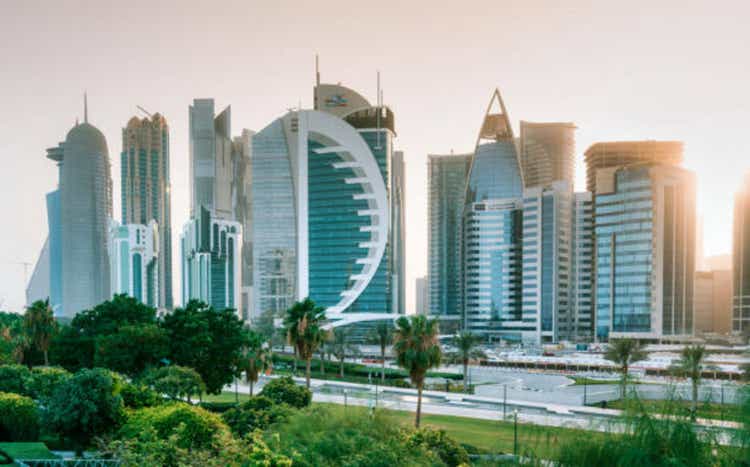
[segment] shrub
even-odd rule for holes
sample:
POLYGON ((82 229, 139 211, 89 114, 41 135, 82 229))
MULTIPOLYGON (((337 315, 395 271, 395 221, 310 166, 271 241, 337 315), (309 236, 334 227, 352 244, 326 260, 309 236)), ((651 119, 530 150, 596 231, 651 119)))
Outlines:
POLYGON ((143 378, 144 382, 150 386, 158 393, 166 395, 174 400, 185 398, 190 402, 192 396, 202 394, 205 390, 205 386, 201 377, 196 371, 190 368, 179 366, 169 366, 150 370, 143 378))
POLYGON ((205 401, 198 404, 198 406, 207 410, 215 413, 222 414, 230 410, 238 407, 238 403, 234 402, 207 402, 205 401))
POLYGON ((224 413, 222 417, 233 433, 239 436, 243 436, 256 430, 264 430, 274 423, 282 421, 289 417, 293 411, 285 404, 275 404, 270 398, 263 396, 257 396, 250 399, 240 406, 232 409, 224 413))
POLYGON ((219 416, 201 408, 178 402, 150 408, 141 409, 133 413, 128 421, 119 432, 120 439, 136 439, 143 432, 149 429, 155 430, 160 439, 167 439, 177 434, 175 441, 178 447, 200 449, 214 449, 219 447, 215 441, 218 434, 227 433, 228 428, 219 416))
POLYGON ((312 393, 304 387, 297 385, 292 378, 287 376, 274 379, 265 384, 259 396, 264 396, 278 404, 285 403, 292 407, 299 408, 303 408, 311 404, 312 398, 312 393))
POLYGON ((161 404, 163 401, 162 397, 155 391, 146 385, 133 383, 124 383, 120 391, 120 396, 122 397, 125 407, 136 409, 155 406, 161 404))
POLYGON ((451 467, 455 467, 469 463, 469 456, 466 450, 454 440, 446 435, 444 430, 437 431, 429 429, 422 429, 412 432, 407 438, 407 442, 410 446, 419 447, 434 453, 447 465, 451 467))
POLYGON ((70 372, 62 368, 54 367, 39 367, 31 370, 30 376, 27 389, 30 396, 37 400, 46 400, 52 397, 55 389, 66 381, 72 376, 70 372))
POLYGON ((37 441, 40 427, 38 410, 35 403, 31 398, 9 393, 0 393, 0 441, 9 441, 13 442, 22 441, 37 441))
POLYGON ((31 372, 26 366, 14 364, 15 365, 4 365, 0 366, 0 392, 13 393, 23 395, 29 395, 27 391, 28 384, 31 377, 31 372))

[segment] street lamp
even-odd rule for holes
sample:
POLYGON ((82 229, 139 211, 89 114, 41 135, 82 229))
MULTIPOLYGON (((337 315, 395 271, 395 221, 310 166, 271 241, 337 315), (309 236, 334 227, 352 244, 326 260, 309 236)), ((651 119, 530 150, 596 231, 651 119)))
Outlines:
POLYGON ((518 410, 514 408, 514 456, 518 456, 518 410))
POLYGON ((345 410, 348 406, 347 399, 348 393, 348 389, 344 389, 343 393, 344 393, 345 410))

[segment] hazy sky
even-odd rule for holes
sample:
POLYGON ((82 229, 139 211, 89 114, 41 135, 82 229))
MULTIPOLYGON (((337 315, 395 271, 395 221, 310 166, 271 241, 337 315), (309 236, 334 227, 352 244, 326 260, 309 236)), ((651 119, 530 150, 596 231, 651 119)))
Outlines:
POLYGON ((194 97, 215 97, 218 106, 232 105, 233 134, 244 128, 258 130, 293 106, 311 107, 315 52, 320 54, 323 81, 344 83, 375 101, 376 70, 381 70, 385 101, 396 112, 397 147, 405 151, 407 166, 407 305, 414 304, 414 279, 426 272, 426 154, 472 150, 482 115, 494 87, 499 87, 516 130, 520 119, 535 121, 574 121, 577 125, 577 187, 584 187, 582 153, 595 141, 638 139, 677 139, 685 141, 686 165, 698 173, 699 209, 704 218, 705 254, 727 253, 731 246, 732 196, 744 171, 750 169, 750 90, 750 30, 747 26, 750 6, 744 1, 505 1, 283 1, 147 1, 107 2, 0 0, 0 300, 7 309, 19 310, 23 303, 23 267, 18 262, 35 262, 47 233, 44 195, 58 184, 55 164, 45 158, 45 149, 60 142, 82 112, 82 92, 89 90, 89 120, 107 136, 114 183, 114 212, 119 218, 121 129, 136 112, 136 104, 165 115, 171 127, 173 232, 180 232, 188 212, 188 107, 194 97))

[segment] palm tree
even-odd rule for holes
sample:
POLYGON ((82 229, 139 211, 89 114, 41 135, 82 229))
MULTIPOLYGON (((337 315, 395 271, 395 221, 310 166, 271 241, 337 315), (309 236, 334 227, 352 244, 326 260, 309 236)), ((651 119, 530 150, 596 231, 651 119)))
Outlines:
POLYGON ((345 359, 348 353, 353 354, 355 350, 350 344, 349 334, 347 330, 343 328, 337 328, 333 330, 330 349, 331 354, 339 360, 339 377, 344 378, 345 359))
POLYGON ((471 359, 482 357, 485 354, 475 347, 480 342, 480 338, 468 331, 461 331, 454 336, 453 340, 453 344, 457 349, 456 358, 463 366, 463 382, 465 392, 468 392, 468 365, 471 359))
POLYGON ((297 356, 306 361, 306 386, 309 390, 310 384, 310 380, 311 360, 314 354, 325 339, 327 332, 321 327, 326 318, 325 311, 322 307, 317 306, 313 300, 307 298, 300 302, 297 302, 287 310, 284 320, 284 325, 288 341, 295 349, 297 356))
POLYGON ((700 384, 702 377, 702 370, 709 368, 704 365, 704 361, 707 354, 705 347, 702 345, 697 345, 693 346, 687 346, 682 350, 680 359, 672 366, 672 371, 676 374, 690 379, 692 384, 692 416, 695 417, 698 405, 698 393, 700 384))
POLYGON ((621 389, 621 395, 624 399, 627 395, 627 381, 629 368, 633 363, 647 359, 647 354, 636 340, 625 338, 625 339, 611 340, 604 355, 604 358, 620 366, 620 371, 622 376, 621 389))
POLYGON ((52 337, 57 328, 57 324, 54 318, 52 310, 49 304, 49 299, 34 301, 26 310, 24 317, 24 329, 29 339, 31 345, 43 353, 45 366, 49 366, 48 353, 52 337))
POLYGON ((247 332, 247 339, 246 344, 243 348, 242 353, 242 361, 246 377, 246 381, 249 385, 249 394, 252 398, 254 385, 259 380, 259 374, 265 370, 268 366, 270 354, 270 349, 266 347, 265 336, 251 330, 247 332))
POLYGON ((398 365, 407 371, 412 382, 417 386, 418 398, 415 422, 416 428, 420 427, 422 394, 425 376, 428 370, 439 366, 441 362, 441 350, 438 337, 439 333, 439 327, 437 319, 429 319, 422 315, 408 317, 402 316, 396 322, 396 328, 393 341, 393 347, 398 365))
POLYGON ((387 346, 390 344, 393 336, 393 324, 390 322, 381 322, 376 325, 372 338, 374 342, 378 344, 380 348, 381 362, 381 381, 385 383, 385 354, 387 346))

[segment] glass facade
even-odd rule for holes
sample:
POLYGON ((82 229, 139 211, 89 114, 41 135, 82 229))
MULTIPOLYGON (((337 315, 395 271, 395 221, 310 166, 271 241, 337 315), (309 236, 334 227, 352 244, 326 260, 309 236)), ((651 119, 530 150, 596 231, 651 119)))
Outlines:
POLYGON ((574 194, 572 230, 572 255, 571 272, 572 284, 570 297, 575 330, 574 341, 583 340, 590 340, 593 336, 593 263, 594 259, 593 238, 593 206, 591 193, 587 192, 574 194))
POLYGON ((516 147, 514 142, 510 140, 483 143, 478 145, 472 163, 466 194, 466 203, 509 198, 520 198, 523 190, 523 185, 516 147))
POLYGON ((734 199, 733 246, 733 279, 732 332, 745 335, 750 329, 750 175, 746 175, 741 190, 736 193, 734 199))
POLYGON ((572 188, 574 182, 575 136, 575 124, 566 122, 554 123, 536 123, 522 121, 520 127, 521 162, 524 175, 525 188, 542 187, 560 181, 567 181, 572 188))
POLYGON ((63 249, 62 240, 62 225, 60 199, 60 191, 56 190, 48 193, 46 198, 49 235, 48 245, 50 266, 49 267, 49 295, 50 305, 56 317, 62 310, 63 280, 62 253, 63 249))

